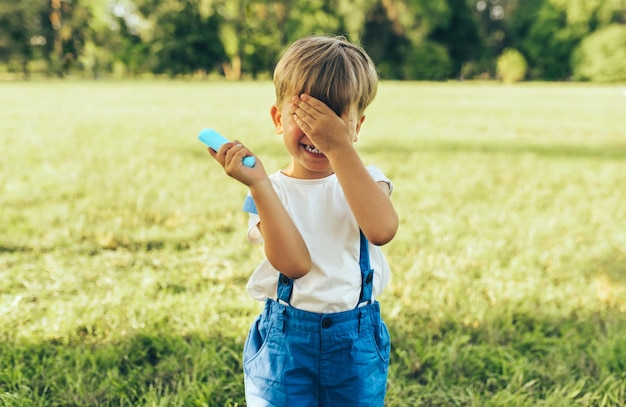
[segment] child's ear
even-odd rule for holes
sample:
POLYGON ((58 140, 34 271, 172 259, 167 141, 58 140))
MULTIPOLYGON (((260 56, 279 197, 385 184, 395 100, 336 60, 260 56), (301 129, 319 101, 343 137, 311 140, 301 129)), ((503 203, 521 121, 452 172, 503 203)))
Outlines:
POLYGON ((360 130, 361 126, 365 119, 365 115, 362 115, 358 121, 357 121, 355 134, 354 137, 354 142, 358 141, 358 134, 360 130))
POLYGON ((276 132, 278 134, 282 134, 283 132, 282 115, 280 110, 276 105, 272 105, 270 110, 270 114, 273 122, 275 126, 276 132))

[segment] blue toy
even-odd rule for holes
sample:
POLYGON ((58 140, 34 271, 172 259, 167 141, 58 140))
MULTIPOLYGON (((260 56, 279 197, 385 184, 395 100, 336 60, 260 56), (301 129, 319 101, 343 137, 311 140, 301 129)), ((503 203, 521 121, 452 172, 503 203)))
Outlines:
MULTIPOLYGON (((217 152, 221 146, 228 141, 228 140, 216 131, 209 128, 207 128, 200 131, 198 135, 199 140, 217 152)), ((252 168, 255 164, 255 156, 248 156, 243 159, 243 164, 248 167, 252 168)))

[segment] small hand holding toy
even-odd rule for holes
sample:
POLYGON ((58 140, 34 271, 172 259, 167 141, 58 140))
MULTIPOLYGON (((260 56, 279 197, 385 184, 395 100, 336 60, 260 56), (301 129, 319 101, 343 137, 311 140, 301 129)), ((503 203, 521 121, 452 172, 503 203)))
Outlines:
MULTIPOLYGON (((209 128, 207 128, 200 131, 198 135, 198 139, 212 149, 218 151, 221 146, 228 141, 228 140, 216 131, 209 128)), ((251 168, 255 165, 255 161, 256 161, 254 156, 248 156, 243 159, 244 166, 251 168)))

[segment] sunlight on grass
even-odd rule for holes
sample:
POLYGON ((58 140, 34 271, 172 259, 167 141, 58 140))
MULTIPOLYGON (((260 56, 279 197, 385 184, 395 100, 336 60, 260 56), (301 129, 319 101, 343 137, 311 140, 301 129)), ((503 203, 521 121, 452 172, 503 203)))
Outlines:
MULTIPOLYGON (((0 168, 0 405, 191 405, 244 406, 240 356, 247 329, 261 305, 247 297, 244 285, 263 253, 245 242, 246 217, 241 211, 245 188, 226 177, 195 137, 201 128, 214 127, 249 146, 272 173, 286 165, 286 154, 267 114, 274 97, 271 83, 149 82, 62 82, 0 83, 0 139, 3 155, 0 168)), ((380 299, 393 339, 387 406, 427 405, 534 406, 546 405, 621 406, 626 394, 626 142, 626 102, 618 87, 568 84, 444 84, 387 82, 369 110, 357 144, 365 162, 377 164, 395 183, 393 199, 402 221, 397 238, 384 249, 393 271, 392 281, 380 299)))

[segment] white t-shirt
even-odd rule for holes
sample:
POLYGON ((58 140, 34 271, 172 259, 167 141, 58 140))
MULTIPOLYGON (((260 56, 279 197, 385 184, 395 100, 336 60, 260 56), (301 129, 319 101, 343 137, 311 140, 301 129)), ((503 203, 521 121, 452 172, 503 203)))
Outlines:
MULTIPOLYGON (((361 273, 359 263, 360 239, 359 227, 353 215, 337 178, 334 174, 321 179, 298 179, 289 177, 278 171, 269 177, 281 201, 304 239, 312 258, 312 270, 303 277, 294 281, 291 303, 293 307, 308 311, 319 313, 341 312, 355 308, 358 304, 361 288, 361 273)), ((256 269, 248 281, 247 289, 252 298, 263 301, 267 298, 277 299, 277 288, 279 273, 266 258, 256 269)), ((381 293, 388 282, 390 274, 389 267, 380 247, 369 243, 371 267, 374 271, 372 302, 381 293)), ((264 241, 258 227, 260 220, 250 194, 243 207, 249 214, 248 241, 258 245, 264 241)), ((388 183, 391 191, 393 187, 389 179, 375 166, 367 166, 368 171, 375 181, 383 181, 388 183)))

